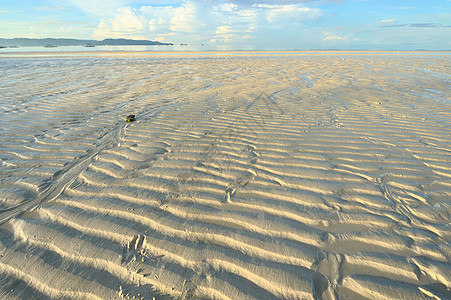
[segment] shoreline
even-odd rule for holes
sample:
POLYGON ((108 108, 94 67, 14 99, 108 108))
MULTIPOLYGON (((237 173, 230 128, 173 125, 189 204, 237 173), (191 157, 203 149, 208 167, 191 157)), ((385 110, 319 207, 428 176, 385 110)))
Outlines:
POLYGON ((153 50, 139 51, 132 50, 128 51, 120 50, 102 51, 66 51, 62 50, 52 51, 34 51, 2 52, 0 49, 0 57, 53 57, 51 56, 72 57, 123 57, 131 56, 136 57, 178 57, 200 57, 205 56, 209 57, 250 56, 293 56, 316 55, 354 55, 358 54, 365 55, 381 55, 394 54, 407 55, 440 54, 447 55, 451 54, 451 50, 385 50, 381 51, 377 50, 293 50, 234 50, 230 51, 222 50, 192 51, 184 51, 180 50, 168 51, 157 51, 153 50))

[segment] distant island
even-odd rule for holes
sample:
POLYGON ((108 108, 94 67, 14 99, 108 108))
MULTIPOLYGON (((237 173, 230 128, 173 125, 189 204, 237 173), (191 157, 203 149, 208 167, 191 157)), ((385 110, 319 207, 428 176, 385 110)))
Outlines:
POLYGON ((0 38, 0 46, 7 47, 37 47, 49 45, 56 46, 83 46, 87 45, 96 46, 106 46, 110 45, 113 46, 136 45, 145 45, 149 46, 158 45, 174 45, 171 43, 164 43, 156 41, 144 40, 120 39, 105 39, 101 41, 95 40, 65 39, 67 38, 45 38, 41 39, 29 38, 20 38, 6 39, 0 38))

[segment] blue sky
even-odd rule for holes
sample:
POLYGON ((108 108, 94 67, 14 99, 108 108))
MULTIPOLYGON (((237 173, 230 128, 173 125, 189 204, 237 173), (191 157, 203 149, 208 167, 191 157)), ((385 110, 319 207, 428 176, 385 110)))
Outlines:
POLYGON ((0 38, 27 37, 33 38, 60 37, 87 39, 125 38, 157 40, 165 42, 227 46, 238 49, 244 47, 258 49, 382 49, 408 50, 415 49, 451 49, 451 0, 278 0, 265 0, 261 1, 247 0, 224 1, 216 0, 158 0, 154 1, 136 0, 18 0, 4 1, 0 5, 0 38))

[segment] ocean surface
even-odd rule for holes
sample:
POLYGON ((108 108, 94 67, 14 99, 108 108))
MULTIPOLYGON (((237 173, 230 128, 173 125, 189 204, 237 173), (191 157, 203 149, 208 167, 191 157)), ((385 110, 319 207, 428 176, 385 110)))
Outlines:
POLYGON ((176 56, 183 52, 185 56, 190 55, 197 55, 200 51, 207 55, 224 55, 224 52, 238 54, 242 53, 269 54, 286 53, 284 54, 321 53, 373 53, 371 54, 383 53, 416 54, 432 56, 439 55, 450 55, 450 51, 377 51, 355 50, 313 50, 309 51, 292 49, 293 50, 282 50, 269 48, 267 49, 262 48, 258 49, 251 47, 241 47, 237 50, 234 46, 190 45, 185 46, 177 45, 171 46, 102 46, 90 47, 78 46, 42 47, 16 47, 0 48, 0 57, 10 57, 28 55, 26 56, 59 55, 63 56, 78 55, 97 55, 102 56, 106 53, 113 55, 115 53, 128 53, 143 56, 161 55, 163 53, 176 56))

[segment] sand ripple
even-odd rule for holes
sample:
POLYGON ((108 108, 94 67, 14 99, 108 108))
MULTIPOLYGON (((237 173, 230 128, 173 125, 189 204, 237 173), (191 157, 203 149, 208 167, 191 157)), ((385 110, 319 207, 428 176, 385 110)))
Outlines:
POLYGON ((451 116, 449 55, 405 54, 316 54, 301 56, 173 58, 0 58, 3 74, 0 78, 0 224, 0 296, 11 298, 51 297, 103 299, 129 297, 155 299, 360 299, 364 298, 451 299, 451 229, 450 225, 451 191, 451 116), (132 113, 138 117, 135 123, 125 123, 124 117, 132 113))

